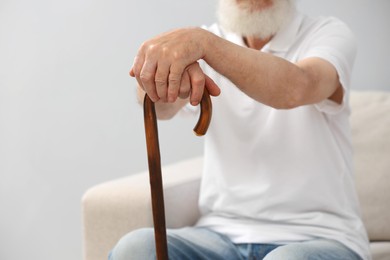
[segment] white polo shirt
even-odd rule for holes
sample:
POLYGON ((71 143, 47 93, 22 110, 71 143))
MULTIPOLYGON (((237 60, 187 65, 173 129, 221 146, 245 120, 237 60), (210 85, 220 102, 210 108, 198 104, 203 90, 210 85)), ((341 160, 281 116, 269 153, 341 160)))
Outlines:
MULTIPOLYGON (((320 238, 335 239, 348 247, 365 259, 370 259, 367 235, 360 217, 360 210, 354 184, 350 135, 348 98, 350 75, 356 52, 355 39, 346 25, 335 18, 321 18, 313 19, 296 13, 292 19, 262 50, 288 60, 294 63, 308 57, 320 57, 330 62, 336 68, 345 93, 341 106, 328 100, 312 105, 308 105, 289 110, 278 110, 262 104, 252 99, 242 92, 228 80, 204 64, 203 69, 221 88, 222 92, 220 96, 213 99, 213 118, 205 142, 205 153, 204 168, 199 203, 202 216, 196 225, 208 227, 229 237, 236 243, 286 243, 320 238)), ((245 46, 241 36, 225 32, 216 24, 207 29, 217 35, 241 46, 245 46)))

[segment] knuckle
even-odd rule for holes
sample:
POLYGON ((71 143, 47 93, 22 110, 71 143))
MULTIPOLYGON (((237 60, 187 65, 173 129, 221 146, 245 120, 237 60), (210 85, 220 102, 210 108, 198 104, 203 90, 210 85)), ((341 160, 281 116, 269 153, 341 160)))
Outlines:
POLYGON ((160 84, 165 84, 167 81, 165 78, 160 76, 156 75, 155 80, 156 85, 157 83, 160 84))
POLYGON ((204 86, 205 80, 203 77, 197 76, 198 77, 194 77, 192 81, 193 84, 197 86, 204 86))
POLYGON ((149 47, 151 45, 151 41, 149 40, 144 41, 141 45, 140 48, 140 49, 144 49, 149 47))
POLYGON ((155 85, 158 87, 164 87, 168 85, 166 81, 160 80, 155 80, 155 85))
POLYGON ((172 79, 174 80, 169 80, 169 84, 168 82, 169 88, 171 88, 178 89, 180 84, 180 80, 172 79))
POLYGON ((140 48, 141 51, 142 49, 142 52, 147 53, 154 53, 156 49, 156 44, 150 41, 147 41, 143 43, 142 44, 140 48))
POLYGON ((163 57, 166 57, 170 55, 170 48, 167 46, 163 46, 161 49, 161 50, 163 57))
POLYGON ((150 52, 152 52, 156 49, 156 45, 154 44, 150 44, 147 46, 147 50, 150 52))
POLYGON ((183 57, 182 52, 176 50, 172 52, 172 55, 173 59, 178 60, 182 59, 183 57))
POLYGON ((170 73, 169 78, 169 82, 172 83, 176 84, 180 83, 181 79, 181 75, 180 75, 176 73, 170 73))
POLYGON ((138 52, 142 52, 147 49, 149 44, 148 41, 146 41, 141 44, 139 49, 138 52))
POLYGON ((140 76, 141 81, 145 82, 149 82, 152 81, 152 75, 149 73, 141 73, 140 76))

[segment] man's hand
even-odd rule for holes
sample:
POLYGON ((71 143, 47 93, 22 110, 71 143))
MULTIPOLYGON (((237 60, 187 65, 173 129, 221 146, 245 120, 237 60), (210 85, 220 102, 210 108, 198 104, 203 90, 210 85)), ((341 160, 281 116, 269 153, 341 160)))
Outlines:
POLYGON ((217 96, 220 92, 218 86, 206 75, 202 71, 197 61, 203 58, 205 49, 204 46, 207 42, 207 31, 199 28, 192 28, 190 29, 180 29, 160 35, 144 43, 139 50, 134 60, 134 63, 130 71, 130 75, 136 78, 140 87, 145 91, 154 102, 161 100, 164 102, 175 102, 177 97, 184 98, 190 97, 191 104, 196 105, 200 102, 203 92, 205 86, 211 95, 217 96))

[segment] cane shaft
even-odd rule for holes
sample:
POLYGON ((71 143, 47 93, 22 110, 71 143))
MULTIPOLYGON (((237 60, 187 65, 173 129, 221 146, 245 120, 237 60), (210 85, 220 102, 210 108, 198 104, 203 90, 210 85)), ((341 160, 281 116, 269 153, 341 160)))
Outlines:
POLYGON ((159 144, 157 122, 154 104, 146 94, 144 101, 144 113, 145 131, 147 148, 149 172, 152 206, 155 239, 157 259, 160 260, 168 260, 167 242, 166 237, 165 214, 164 206, 163 187, 161 169, 161 162, 159 144))
MULTIPOLYGON (((150 182, 152 205, 153 220, 154 226, 155 241, 157 260, 168 260, 168 253, 166 232, 165 215, 163 190, 163 186, 161 166, 161 160, 158 135, 157 119, 154 104, 149 97, 145 94, 144 105, 144 119, 147 150, 150 182)), ((205 134, 211 120, 211 112, 212 110, 210 97, 206 89, 201 100, 201 113, 197 124, 194 129, 196 135, 200 136, 205 134)))

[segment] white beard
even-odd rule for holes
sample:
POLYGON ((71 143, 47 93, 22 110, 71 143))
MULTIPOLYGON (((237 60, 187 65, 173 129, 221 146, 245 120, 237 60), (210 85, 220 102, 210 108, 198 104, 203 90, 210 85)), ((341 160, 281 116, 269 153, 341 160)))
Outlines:
POLYGON ((294 8, 293 0, 274 0, 272 6, 258 11, 252 11, 250 2, 242 4, 237 4, 236 0, 219 0, 219 5, 217 11, 217 15, 219 22, 223 29, 236 33, 242 36, 253 36, 262 39, 266 39, 276 34, 289 18, 294 8))

